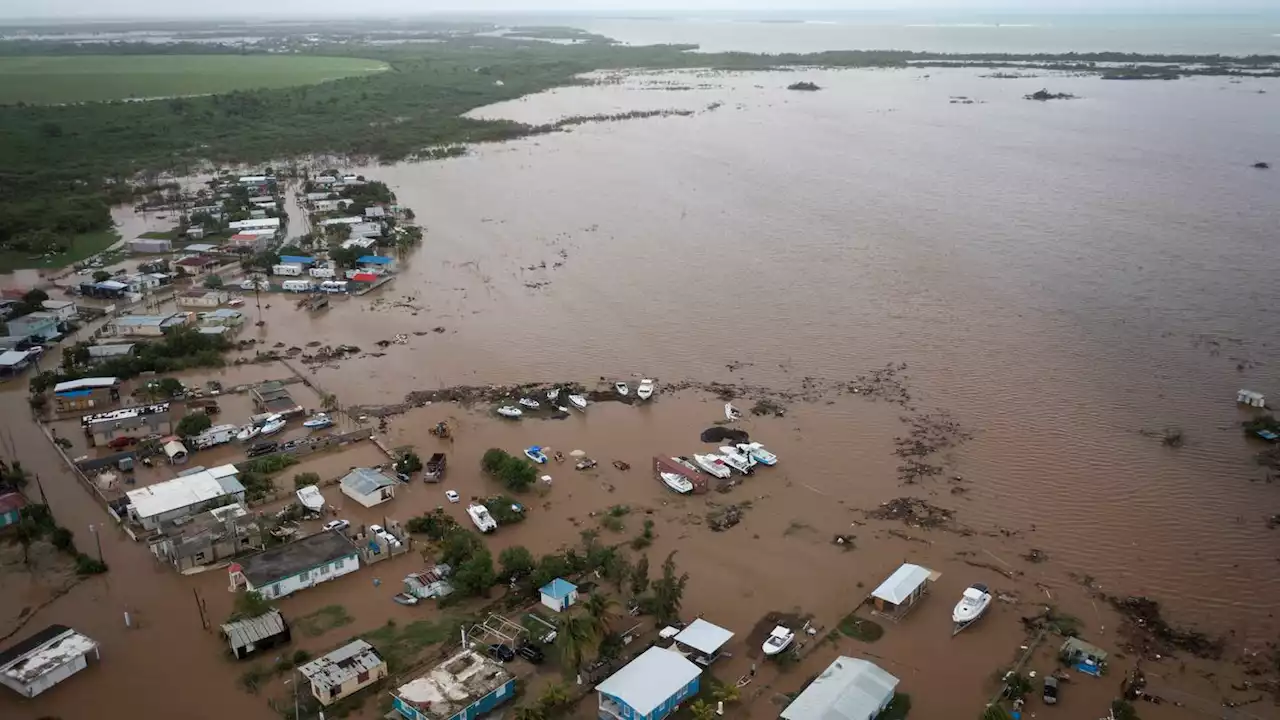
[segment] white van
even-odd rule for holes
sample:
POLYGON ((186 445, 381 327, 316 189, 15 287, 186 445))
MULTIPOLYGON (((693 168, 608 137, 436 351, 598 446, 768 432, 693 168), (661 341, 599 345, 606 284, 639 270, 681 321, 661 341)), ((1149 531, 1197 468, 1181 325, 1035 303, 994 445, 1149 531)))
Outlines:
POLYGON ((309 274, 314 278, 334 278, 336 273, 332 267, 314 267, 309 270, 309 274))
POLYGON ((312 292, 315 288, 315 284, 308 280, 287 280, 282 283, 282 290, 289 292, 312 292))
POLYGON ((320 284, 319 288, 322 292, 332 294, 347 293, 348 283, 344 281, 325 281, 320 284))

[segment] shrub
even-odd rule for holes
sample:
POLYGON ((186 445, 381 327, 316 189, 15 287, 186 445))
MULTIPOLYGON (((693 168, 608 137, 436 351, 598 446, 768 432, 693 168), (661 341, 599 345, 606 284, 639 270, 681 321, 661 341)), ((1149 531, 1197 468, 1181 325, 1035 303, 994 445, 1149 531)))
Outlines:
POLYGON ((420 457, 414 451, 410 450, 403 454, 396 466, 396 470, 403 473, 410 474, 423 470, 423 463, 420 457))
POLYGON ((79 575, 88 575, 101 574, 108 571, 107 563, 83 554, 76 555, 76 573, 79 575))
POLYGON ((510 490, 517 492, 524 492, 535 483, 537 478, 537 470, 529 461, 511 455, 500 449, 492 448, 483 455, 481 464, 484 471, 502 482, 510 490))
POLYGON ((438 509, 425 515, 412 518, 406 522, 406 527, 410 533, 426 534, 430 540, 437 541, 441 540, 453 531, 461 529, 456 520, 442 510, 438 509))
POLYGON ((525 518, 525 512, 513 508, 519 504, 510 497, 503 494, 484 499, 483 504, 489 511, 494 520, 501 525, 508 525, 522 522, 525 518))
POLYGON ((314 472, 309 472, 305 473, 295 474, 294 481, 295 488, 300 488, 312 485, 318 485, 321 481, 319 474, 314 472))
POLYGON ((535 568, 535 562, 531 553, 528 549, 522 546, 514 546, 502 550, 499 556, 499 562, 502 576, 508 579, 514 577, 519 578, 528 575, 535 568))
POLYGON ((67 529, 62 527, 58 527, 53 530, 51 537, 52 544, 59 550, 64 552, 73 549, 73 533, 67 529))
POLYGON ((182 418, 174 433, 181 437, 191 437, 199 434, 212 426, 212 418, 201 411, 200 413, 191 413, 182 418))
POLYGON ((270 475, 281 471, 299 462, 297 458, 287 454, 278 454, 258 458, 245 463, 243 469, 248 472, 270 475))

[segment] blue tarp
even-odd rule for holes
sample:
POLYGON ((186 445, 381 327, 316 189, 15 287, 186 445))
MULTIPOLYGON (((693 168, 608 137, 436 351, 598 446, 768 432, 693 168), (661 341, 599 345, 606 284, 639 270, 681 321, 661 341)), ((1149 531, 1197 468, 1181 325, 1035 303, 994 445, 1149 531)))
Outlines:
POLYGON ((309 265, 315 262, 314 258, 305 256, 281 255, 281 263, 309 265))
POLYGON ((87 389, 66 390, 68 391, 55 392, 55 396, 66 398, 90 396, 93 389, 85 388, 87 389))
POLYGON ((383 256, 363 256, 358 258, 357 262, 363 264, 386 265, 392 262, 391 258, 383 256))

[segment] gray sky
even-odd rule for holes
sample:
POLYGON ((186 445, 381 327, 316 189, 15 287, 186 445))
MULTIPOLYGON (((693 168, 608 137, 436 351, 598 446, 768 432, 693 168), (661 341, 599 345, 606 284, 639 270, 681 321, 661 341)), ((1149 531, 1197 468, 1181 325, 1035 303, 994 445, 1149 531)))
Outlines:
POLYGON ((922 10, 955 11, 967 10, 1016 12, 1101 12, 1274 11, 1280 8, 1280 0, 1077 0, 795 0, 567 0, 358 0, 224 0, 177 3, 167 0, 0 0, 0 18, 143 18, 214 17, 247 19, 291 17, 298 19, 325 16, 421 15, 434 12, 477 13, 548 11, 575 12, 611 12, 630 11, 635 13, 721 11, 729 10, 772 11, 802 17, 805 9, 822 11, 893 10, 903 11, 922 10))

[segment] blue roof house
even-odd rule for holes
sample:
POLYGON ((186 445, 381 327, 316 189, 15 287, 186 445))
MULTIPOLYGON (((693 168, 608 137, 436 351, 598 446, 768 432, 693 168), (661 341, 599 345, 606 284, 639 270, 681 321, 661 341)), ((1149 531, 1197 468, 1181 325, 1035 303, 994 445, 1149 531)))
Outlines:
POLYGON ((282 255, 280 258, 280 263, 285 264, 289 264, 310 265, 315 263, 314 257, 304 256, 282 255))
POLYGON ((372 272, 384 272, 393 268, 394 262, 391 257, 374 255, 360 256, 356 261, 360 269, 372 272))
POLYGON ((540 589, 541 601, 543 605, 557 612, 565 611, 576 602, 578 598, 577 586, 561 578, 557 578, 540 589))
POLYGON ((596 687, 598 695, 598 720, 661 720, 675 711, 683 701, 698 694, 701 669, 677 652, 656 646, 647 650, 596 687))

